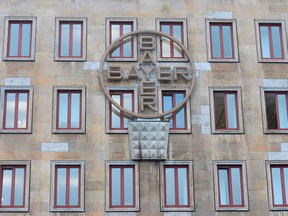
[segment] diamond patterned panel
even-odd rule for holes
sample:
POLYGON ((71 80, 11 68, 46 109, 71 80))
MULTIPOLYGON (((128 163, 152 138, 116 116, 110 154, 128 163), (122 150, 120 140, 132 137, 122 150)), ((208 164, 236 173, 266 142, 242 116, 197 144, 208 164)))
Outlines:
POLYGON ((168 140, 169 136, 169 124, 166 122, 129 122, 128 125, 129 138, 131 154, 133 160, 163 160, 167 159, 168 140))

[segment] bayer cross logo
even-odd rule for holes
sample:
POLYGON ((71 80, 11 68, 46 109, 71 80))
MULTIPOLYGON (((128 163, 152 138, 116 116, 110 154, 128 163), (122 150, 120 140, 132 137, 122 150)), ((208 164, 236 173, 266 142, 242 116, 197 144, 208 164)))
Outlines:
POLYGON ((107 49, 102 58, 100 65, 100 75, 99 73, 100 84, 108 100, 120 110, 128 115, 139 118, 159 118, 170 114, 180 109, 187 101, 191 95, 195 79, 193 62, 188 50, 175 38, 167 34, 161 32, 148 30, 146 31, 135 31, 124 35, 113 42, 107 49), (130 61, 117 62, 107 61, 107 59, 112 50, 128 37, 133 37, 133 40, 137 40, 138 44, 137 49, 137 54, 138 60, 134 62, 130 61), (109 88, 115 88, 119 87, 123 88, 136 87, 138 94, 138 109, 134 112, 128 110, 121 106, 113 100, 109 93, 109 88), (188 88, 184 99, 171 109, 163 112, 159 108, 158 88, 172 87, 175 89, 183 87, 188 88), (160 46, 159 43, 164 38, 170 40, 182 50, 184 57, 181 61, 170 60, 162 61, 157 61, 157 46, 160 46), (184 59, 188 61, 183 61, 184 59))

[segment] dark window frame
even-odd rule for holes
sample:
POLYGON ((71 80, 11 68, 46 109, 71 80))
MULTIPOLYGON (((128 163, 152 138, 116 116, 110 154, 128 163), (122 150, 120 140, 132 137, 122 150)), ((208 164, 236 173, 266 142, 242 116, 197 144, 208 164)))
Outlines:
MULTIPOLYGON (((183 106, 179 111, 175 112, 172 113, 171 116, 173 120, 173 127, 169 129, 171 130, 187 130, 188 128, 187 123, 188 125, 187 118, 187 103, 183 105, 183 106), (182 110, 183 108, 184 110, 184 123, 185 127, 183 128, 179 128, 175 125, 177 125, 176 116, 178 112, 182 110)), ((164 105, 165 107, 164 100, 164 96, 168 95, 170 96, 171 94, 172 98, 172 107, 175 107, 176 105, 176 94, 183 94, 183 98, 185 97, 186 93, 186 91, 184 90, 179 90, 175 91, 169 90, 162 90, 162 99, 161 97, 162 103, 162 112, 164 109, 164 105)), ((167 118, 165 117, 162 119, 164 120, 167 118)))
POLYGON ((211 58, 217 60, 234 59, 235 59, 234 41, 233 34, 233 23, 225 22, 227 23, 219 22, 211 22, 209 23, 210 33, 210 41, 211 51, 210 49, 211 58), (223 26, 229 26, 230 28, 231 45, 232 51, 231 49, 232 55, 230 58, 225 57, 224 54, 224 49, 223 34, 223 26), (211 30, 212 26, 219 26, 220 42, 220 57, 214 57, 213 54, 213 49, 212 36, 213 38, 212 32, 211 30))
POLYGON ((261 59, 268 60, 281 60, 285 59, 284 47, 283 43, 282 30, 283 32, 281 23, 260 23, 258 27, 259 29, 260 48, 260 51, 261 59), (272 35, 271 28, 272 26, 276 26, 279 27, 280 37, 281 53, 282 57, 280 58, 275 58, 274 55, 274 49, 272 39, 272 35), (269 58, 264 58, 263 55, 262 48, 263 50, 262 39, 261 30, 260 30, 262 26, 268 27, 269 44, 270 54, 271 57, 269 58))
POLYGON ((60 20, 59 23, 59 39, 58 54, 58 58, 60 59, 75 58, 75 59, 79 58, 83 58, 83 21, 75 21, 69 20, 71 21, 65 20, 60 20), (61 53, 61 49, 62 43, 61 45, 62 28, 61 28, 63 24, 67 25, 68 23, 69 27, 69 55, 67 56, 62 56, 61 53), (81 29, 80 48, 80 56, 73 56, 73 25, 76 25, 74 24, 79 25, 79 24, 81 25, 81 29))
POLYGON ((164 168, 164 207, 167 208, 186 208, 190 207, 190 192, 189 173, 189 165, 174 165, 170 164, 172 165, 164 165, 163 170, 164 168), (166 168, 173 168, 174 170, 175 189, 175 205, 167 205, 166 185, 166 184, 166 168), (178 181, 179 183, 178 174, 178 169, 180 168, 184 168, 186 169, 187 179, 187 193, 188 201, 187 205, 180 205, 179 202, 179 196, 178 185, 179 187, 178 181))
POLYGON ((281 128, 280 125, 280 119, 278 109, 279 105, 277 95, 285 95, 286 97, 286 110, 288 110, 288 91, 265 91, 264 94, 265 106, 266 124, 267 130, 271 130, 271 131, 275 130, 282 131, 288 131, 288 128, 281 128), (266 96, 268 94, 275 94, 275 106, 277 118, 277 128, 273 129, 269 128, 269 119, 267 107, 267 103, 266 96))
POLYGON ((214 124, 215 130, 230 130, 232 131, 237 130, 235 131, 239 130, 239 118, 238 101, 238 96, 237 91, 215 91, 213 92, 214 104, 214 117, 216 121, 217 117, 216 116, 216 111, 215 106, 216 108, 215 94, 220 93, 224 93, 224 105, 225 123, 226 127, 222 129, 221 128, 217 128, 217 122, 215 121, 215 125, 214 124), (236 111, 235 109, 236 115, 237 127, 235 128, 229 128, 228 125, 228 120, 227 103, 227 94, 234 94, 235 96, 235 105, 236 111))
POLYGON ((54 185, 55 183, 54 190, 54 207, 55 209, 62 208, 60 209, 67 208, 80 208, 81 204, 81 174, 82 170, 81 169, 81 165, 55 165, 55 174, 54 185), (79 172, 78 181, 78 205, 69 205, 69 192, 70 181, 69 176, 70 178, 70 169, 73 168, 78 168, 79 172), (65 205, 57 205, 57 189, 58 185, 57 178, 58 169, 60 168, 65 168, 66 170, 66 191, 65 198, 66 202, 65 205))
POLYGON ((33 24, 31 19, 31 21, 28 20, 24 21, 17 20, 19 21, 10 20, 8 24, 8 28, 7 53, 7 57, 10 58, 20 58, 18 59, 25 58, 31 58, 32 46, 32 42, 33 32, 32 28, 33 24), (21 53, 22 49, 21 49, 23 41, 22 40, 22 32, 23 34, 22 28, 23 24, 30 24, 30 38, 29 43, 30 41, 29 51, 29 55, 27 56, 21 55, 21 53), (11 25, 13 24, 19 24, 19 29, 18 36, 17 41, 18 39, 18 47, 17 51, 18 55, 10 55, 11 39, 11 25))
POLYGON ((82 107, 82 91, 80 90, 66 90, 62 89, 64 90, 58 90, 57 93, 57 103, 56 108, 57 106, 56 121, 56 129, 59 130, 80 130, 82 127, 82 111, 81 113, 82 107), (79 106, 80 104, 79 111, 79 127, 77 128, 72 128, 71 125, 71 95, 76 93, 80 95, 79 101, 80 100, 79 106), (60 99, 59 95, 61 94, 67 94, 68 98, 67 105, 68 110, 67 111, 67 128, 60 128, 59 125, 59 117, 60 113, 59 112, 60 99))
MULTIPOLYGON (((133 21, 110 21, 109 24, 109 45, 113 43, 112 38, 112 25, 119 25, 120 32, 118 33, 120 34, 119 37, 123 36, 123 25, 130 25, 131 27, 131 32, 133 32, 134 31, 133 26, 134 28, 133 21)), ((124 58, 131 59, 135 58, 134 53, 134 41, 135 39, 132 35, 131 42, 131 56, 124 56, 123 53, 123 40, 120 41, 119 47, 120 51, 119 56, 112 56, 112 52, 113 54, 112 50, 109 55, 109 58, 114 59, 122 59, 124 58)))
MULTIPOLYGON (((170 31, 169 36, 170 34, 173 38, 174 37, 173 26, 180 26, 181 28, 181 43, 184 44, 184 37, 183 22, 174 22, 160 21, 160 30, 162 33, 162 26, 164 25, 168 25, 170 29, 170 31)), ((175 57, 174 53, 175 45, 177 46, 173 41, 169 39, 167 40, 170 40, 170 56, 166 57, 163 57, 162 40, 161 38, 160 41, 160 58, 165 59, 171 59, 169 58, 178 59, 183 59, 184 57, 184 52, 182 49, 182 53, 181 57, 175 57)))
POLYGON ((135 165, 110 165, 109 168, 109 207, 110 209, 117 208, 135 208, 136 206, 136 188, 135 181, 136 183, 135 177, 136 179, 135 170, 135 165), (132 168, 133 170, 133 205, 125 205, 124 202, 124 195, 125 191, 124 182, 124 169, 126 168, 132 168), (120 199, 121 204, 119 205, 112 205, 112 199, 113 193, 112 184, 112 169, 114 168, 120 168, 120 187, 121 201, 120 199))
POLYGON ((0 197, 2 197, 3 178, 3 171, 6 170, 12 170, 12 177, 11 190, 10 205, 2 205, 2 201, 0 199, 0 208, 24 208, 26 204, 27 200, 25 198, 25 194, 27 193, 25 185, 26 185, 26 169, 27 169, 26 165, 2 165, 0 168, 0 176, 1 174, 0 183, 0 197), (23 205, 19 206, 16 206, 14 202, 15 194, 15 173, 17 168, 24 168, 24 179, 23 185, 24 189, 23 194, 23 205))
MULTIPOLYGON (((135 106, 134 107, 135 98, 134 100, 135 94, 134 90, 110 90, 110 94, 112 98, 112 95, 120 95, 120 104, 118 104, 122 107, 124 107, 124 94, 131 94, 132 102, 131 100, 132 106, 132 112, 134 112, 135 106)), ((118 128, 113 128, 112 125, 112 104, 113 103, 109 102, 109 130, 113 131, 118 130, 126 130, 126 132, 128 128, 125 128, 124 125, 125 114, 123 111, 119 110, 120 112, 120 127, 118 128)))
POLYGON ((236 207, 236 208, 240 207, 244 207, 244 198, 243 179, 243 174, 242 165, 218 165, 217 168, 218 189, 219 193, 218 194, 219 203, 219 207, 224 208, 229 207, 231 208, 236 207), (240 170, 240 174, 241 192, 241 196, 242 204, 240 205, 234 205, 233 202, 233 197, 232 188, 233 182, 232 184, 231 169, 234 168, 239 168, 240 170), (222 205, 221 203, 221 199, 220 182, 219 171, 220 169, 227 170, 228 180, 229 201, 230 204, 228 205, 222 205))

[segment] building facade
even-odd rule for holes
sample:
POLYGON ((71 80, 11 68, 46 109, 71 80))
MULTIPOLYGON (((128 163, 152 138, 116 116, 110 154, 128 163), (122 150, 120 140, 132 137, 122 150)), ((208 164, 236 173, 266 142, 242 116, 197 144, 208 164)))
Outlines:
POLYGON ((288 62, 286 24, 288 17, 288 3, 282 0, 194 0, 188 1, 158 0, 108 0, 104 1, 78 0, 52 1, 11 0, 0 2, 0 54, 1 101, 0 132, 0 212, 4 215, 94 215, 196 216, 225 215, 277 216, 288 214, 288 62))

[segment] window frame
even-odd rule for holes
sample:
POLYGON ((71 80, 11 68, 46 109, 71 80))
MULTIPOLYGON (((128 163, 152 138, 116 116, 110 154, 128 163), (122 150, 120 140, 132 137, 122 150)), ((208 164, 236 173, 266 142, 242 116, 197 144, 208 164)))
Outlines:
MULTIPOLYGON (((156 29, 161 32, 161 27, 163 23, 171 25, 176 24, 182 24, 182 41, 180 41, 186 48, 188 51, 188 41, 187 18, 156 18, 156 29)), ((161 37, 157 37, 156 55, 157 61, 164 62, 187 62, 188 60, 187 56, 185 54, 183 50, 182 53, 183 53, 182 57, 162 57, 162 48, 161 37)), ((173 43, 174 42, 170 41, 170 48, 173 43)), ((171 53, 173 51, 170 51, 170 55, 171 53)))
POLYGON ((136 212, 140 210, 139 197, 139 162, 133 161, 106 161, 106 211, 109 212, 136 212), (111 192, 110 187, 111 179, 111 175, 110 173, 111 167, 118 167, 122 168, 127 167, 134 167, 134 206, 122 206, 112 207, 111 204, 111 192))
POLYGON ((190 212, 195 210, 194 197, 193 168, 193 162, 191 161, 160 161, 160 193, 161 207, 161 211, 174 212, 190 212), (166 198, 165 187, 166 183, 165 182, 165 167, 172 167, 177 168, 182 167, 186 167, 188 171, 187 180, 188 205, 186 206, 166 206, 165 203, 166 198))
MULTIPOLYGON (((186 127, 184 128, 169 128, 169 133, 174 134, 190 133, 192 132, 191 125, 191 119, 188 117, 191 116, 191 112, 190 99, 188 99, 188 100, 184 106, 183 106, 185 114, 185 121, 186 127)), ((157 88, 158 94, 158 107, 159 113, 163 113, 163 92, 168 93, 176 93, 178 92, 185 93, 185 96, 188 92, 189 88, 184 86, 182 88, 181 86, 176 88, 172 87, 166 87, 162 86, 164 87, 159 87, 157 88)), ((171 115, 175 116, 175 112, 171 115)), ((164 120, 165 122, 165 118, 161 118, 164 120)))
MULTIPOLYGON (((255 26, 256 41, 257 53, 257 58, 259 63, 263 63, 268 62, 272 63, 273 62, 288 62, 287 44, 286 27, 286 23, 284 19, 256 19, 254 20, 255 26), (260 27, 261 25, 270 26, 275 25, 279 25, 281 29, 280 38, 282 45, 281 50, 282 48, 282 58, 262 58, 262 48, 260 31, 260 27)), ((269 38, 269 46, 271 47, 271 41, 270 39, 272 38, 269 38)), ((270 49, 270 55, 272 51, 270 49)))
MULTIPOLYGON (((279 134, 283 133, 284 134, 288 133, 288 128, 286 129, 278 129, 280 128, 274 129, 268 129, 268 126, 266 106, 265 94, 268 92, 273 93, 286 93, 286 102, 288 103, 287 97, 288 91, 288 89, 282 88, 274 88, 260 87, 261 101, 262 115, 262 119, 263 129, 264 133, 269 134, 275 134, 279 133, 279 134)), ((279 119, 277 116, 278 122, 278 127, 279 125, 279 119)), ((288 105, 287 103, 286 107, 288 110, 288 105)), ((277 108, 276 110, 276 114, 278 114, 277 108)), ((276 103, 276 107, 278 106, 276 103)))
MULTIPOLYGON (((238 40, 237 29, 237 24, 236 19, 223 19, 207 18, 205 19, 206 27, 206 36, 207 54, 207 58, 208 62, 228 62, 232 63, 232 62, 236 63, 239 62, 238 40), (212 55, 212 44, 211 29, 211 25, 216 25, 218 24, 222 26, 225 25, 231 25, 231 32, 232 52, 232 58, 224 58, 224 56, 222 56, 224 46, 222 46, 221 47, 221 57, 219 58, 214 58, 212 55)), ((220 46, 221 44, 223 45, 223 38, 220 38, 220 46)))
MULTIPOLYGON (((128 128, 111 128, 111 120, 112 122, 111 114, 112 116, 111 107, 112 105, 108 99, 106 97, 106 104, 105 102, 106 108, 106 133, 128 133, 128 128)), ((107 88, 109 92, 124 93, 131 92, 133 97, 132 98, 132 103, 134 111, 134 112, 138 110, 138 99, 137 94, 138 96, 138 91, 137 87, 129 88, 131 87, 123 88, 110 87, 108 88, 107 88)), ((122 113, 121 116, 124 116, 124 114, 121 110, 120 112, 122 113)), ((136 118, 134 118, 132 119, 136 120, 136 118)), ((122 121, 124 121, 123 119, 122 121)))
MULTIPOLYGON (((272 167, 283 168, 288 168, 288 161, 286 160, 267 160, 265 161, 266 167, 267 181, 268 195, 269 205, 269 209, 272 211, 287 211, 288 209, 288 204, 284 205, 274 205, 274 200, 273 191, 272 180, 273 182, 271 169, 272 167)), ((281 183, 283 184, 283 177, 281 174, 281 183)), ((283 185, 282 186, 282 192, 285 191, 285 185, 283 189, 283 185)), ((284 194, 281 195, 283 196, 282 199, 284 196, 284 194)), ((283 202, 284 204, 284 199, 283 202)), ((287 203, 287 200, 286 201, 287 203)))
POLYGON ((85 184, 85 161, 83 160, 69 160, 65 161, 65 160, 62 161, 52 160, 50 170, 51 168, 50 180, 51 184, 50 185, 50 212, 84 212, 85 208, 84 204, 85 202, 84 190, 85 184), (80 200, 79 201, 79 206, 75 207, 68 206, 64 207, 63 206, 57 207, 55 202, 56 198, 55 192, 57 187, 56 180, 56 168, 59 167, 65 167, 69 168, 74 167, 79 167, 80 171, 79 179, 80 181, 79 188, 79 192, 78 196, 80 200))
POLYGON ((235 134, 240 134, 244 133, 243 115, 242 102, 242 98, 241 87, 238 86, 234 87, 220 87, 210 86, 209 89, 210 110, 211 116, 210 114, 211 122, 211 133, 218 134, 226 134, 224 133, 230 134, 228 133, 235 134), (236 129, 218 129, 216 128, 215 109, 214 92, 218 92, 231 93, 236 92, 237 94, 237 100, 235 104, 237 117, 237 121, 238 128, 236 129))
MULTIPOLYGON (((85 116, 86 110, 86 86, 53 86, 53 107, 52 120, 53 122, 52 133, 76 133, 80 134, 86 132, 86 114, 85 116), (59 92, 66 92, 71 94, 71 92, 80 92, 80 122, 79 122, 81 127, 76 129, 72 128, 58 128, 58 106, 59 108, 58 100, 58 96, 59 92)), ((68 121, 67 123, 67 127, 69 125, 68 121)), ((69 120, 69 119, 70 118, 66 119, 69 120)))
MULTIPOLYGON (((72 18, 64 17, 56 17, 55 20, 55 29, 54 56, 54 60, 57 61, 86 61, 87 59, 87 17, 70 17, 72 18), (77 56, 73 57, 73 55, 70 55, 66 57, 60 55, 61 44, 61 40, 60 38, 61 34, 61 30, 60 28, 63 22, 71 25, 80 23, 82 27, 81 42, 81 56, 77 56)), ((70 40, 69 48, 69 54, 70 52, 72 47, 71 46, 71 42, 70 40)), ((69 34, 69 39, 70 39, 71 33, 70 31, 69 34)))
POLYGON ((30 177, 31 161, 25 160, 21 160, 19 161, 0 161, 0 168, 1 166, 0 172, 1 170, 0 177, 1 175, 0 184, 1 182, 0 189, 0 195, 2 195, 2 172, 3 168, 5 169, 6 167, 9 168, 24 167, 25 169, 24 184, 24 188, 23 197, 24 205, 21 207, 11 207, 13 206, 5 207, 0 207, 0 212, 28 212, 30 203, 29 204, 30 190, 30 177))
MULTIPOLYGON (((37 18, 33 16, 5 16, 4 21, 4 27, 5 25, 4 34, 3 55, 3 61, 35 61, 36 38, 36 26, 37 18), (10 24, 13 23, 20 23, 18 24, 29 23, 27 22, 31 23, 30 48, 30 55, 28 56, 21 56, 21 54, 16 56, 10 56, 8 52, 9 52, 10 42, 10 24)), ((18 41, 22 42, 22 39, 20 39, 18 34, 18 41)), ((20 49, 18 44, 18 51, 20 49)), ((21 35, 22 33, 23 32, 19 33, 21 35)))
MULTIPOLYGON (((1 86, 1 109, 2 113, 0 123, 1 130, 0 131, 2 133, 32 133, 32 129, 33 101, 33 93, 34 87, 32 86, 1 86), (26 126, 27 124, 26 128, 8 128, 4 127, 4 126, 6 119, 5 115, 6 111, 6 92, 14 92, 19 94, 19 92, 27 92, 28 96, 27 102, 28 108, 27 106, 26 122, 27 120, 26 126)), ((15 112, 17 111, 15 108, 14 116, 15 118, 15 112)), ((14 119, 15 123, 16 119, 14 119)), ((16 97, 15 100, 16 102, 16 97)))
MULTIPOLYGON (((213 161, 213 172, 214 186, 214 190, 215 210, 218 211, 247 211, 249 210, 248 199, 248 189, 247 178, 246 161, 242 161, 238 160, 240 161, 213 161), (219 181, 219 177, 218 173, 219 167, 222 168, 226 168, 241 167, 241 171, 240 177, 242 177, 241 186, 242 186, 241 191, 242 189, 242 205, 240 206, 233 205, 221 206, 220 202, 219 181)), ((233 187, 229 184, 231 184, 230 180, 228 186, 230 190, 233 187)), ((233 192, 229 191, 229 194, 233 192)))
MULTIPOLYGON (((111 24, 113 23, 117 23, 121 24, 126 23, 124 24, 131 23, 132 27, 132 31, 136 31, 137 29, 138 24, 137 19, 136 17, 107 17, 105 18, 106 34, 106 38, 105 42, 106 46, 106 50, 111 44, 111 24)), ((133 36, 132 39, 132 48, 131 53, 132 51, 132 57, 111 57, 111 54, 108 55, 106 59, 106 60, 111 62, 116 61, 126 61, 130 62, 137 61, 138 59, 138 52, 137 54, 138 46, 138 41, 137 36, 133 36)))

